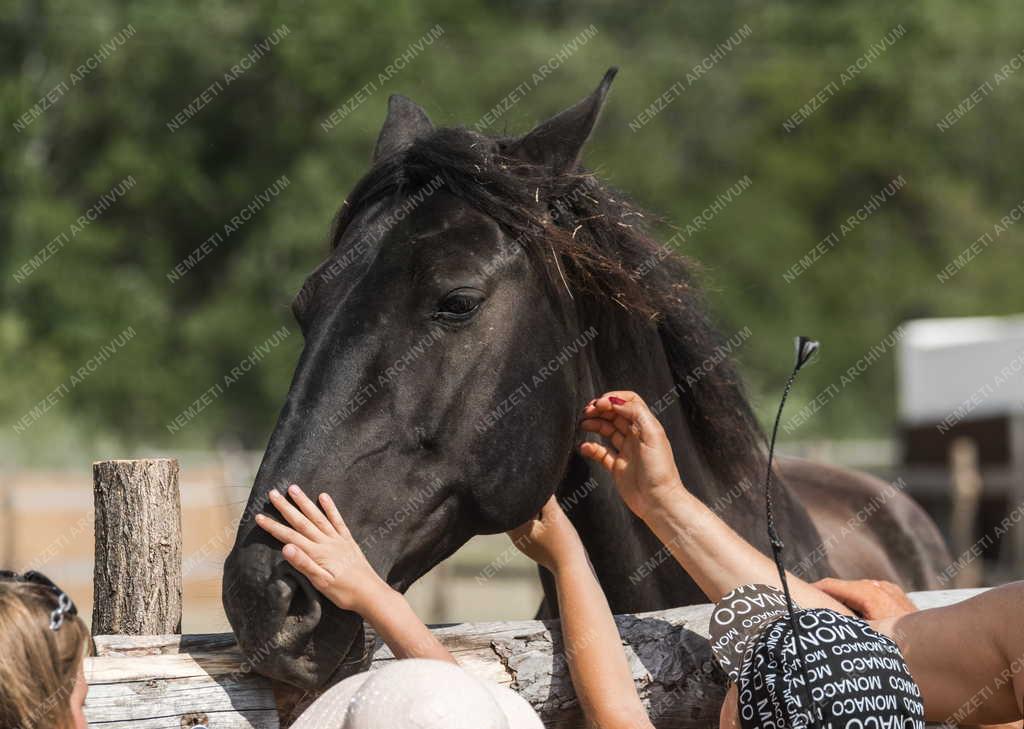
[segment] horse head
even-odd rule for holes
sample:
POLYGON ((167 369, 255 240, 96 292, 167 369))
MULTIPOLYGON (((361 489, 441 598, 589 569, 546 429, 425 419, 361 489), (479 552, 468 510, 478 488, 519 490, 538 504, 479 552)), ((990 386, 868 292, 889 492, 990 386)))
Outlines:
POLYGON ((595 124, 614 75, 613 68, 591 95, 520 137, 492 138, 464 129, 435 129, 422 108, 400 96, 392 96, 370 170, 349 196, 331 228, 332 254, 309 276, 292 305, 305 344, 224 569, 223 601, 240 646, 261 673, 303 688, 322 687, 360 669, 365 650, 361 617, 333 606, 282 558, 281 545, 257 528, 252 517, 261 512, 279 517, 267 501, 268 490, 298 483, 312 493, 329 492, 374 568, 396 589, 403 590, 475 535, 508 530, 534 515, 561 481, 574 451, 577 411, 590 396, 579 351, 589 345, 595 331, 582 328, 574 298, 597 280, 627 292, 630 277, 596 252, 601 245, 564 221, 602 214, 587 192, 594 179, 579 168, 579 154, 595 124))

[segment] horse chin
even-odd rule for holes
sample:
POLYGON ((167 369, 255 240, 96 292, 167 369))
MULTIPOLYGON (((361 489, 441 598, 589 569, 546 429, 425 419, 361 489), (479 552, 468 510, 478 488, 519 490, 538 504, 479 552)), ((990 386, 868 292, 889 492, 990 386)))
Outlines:
MULTIPOLYGON (((349 635, 346 647, 341 655, 332 650, 325 653, 322 647, 344 645, 345 637, 319 636, 303 645, 298 653, 283 646, 284 650, 271 652, 260 659, 252 658, 252 666, 259 673, 278 683, 286 684, 306 692, 322 692, 342 680, 368 668, 370 652, 366 650, 366 635, 363 622, 359 620, 349 635)), ((252 655, 243 645, 243 654, 252 655)))

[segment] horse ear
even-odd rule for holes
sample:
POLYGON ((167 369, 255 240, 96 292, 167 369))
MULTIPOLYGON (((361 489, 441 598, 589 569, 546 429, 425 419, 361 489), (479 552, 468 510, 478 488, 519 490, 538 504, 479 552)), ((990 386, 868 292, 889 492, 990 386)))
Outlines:
POLYGON ((508 154, 532 163, 545 166, 556 175, 575 169, 582 148, 592 132, 618 68, 613 66, 605 74, 597 88, 582 100, 539 125, 527 134, 510 144, 508 154))
POLYGON ((374 162, 411 145, 416 139, 433 131, 434 127, 424 110, 416 103, 404 96, 393 93, 389 98, 388 113, 376 143, 373 158, 374 162))

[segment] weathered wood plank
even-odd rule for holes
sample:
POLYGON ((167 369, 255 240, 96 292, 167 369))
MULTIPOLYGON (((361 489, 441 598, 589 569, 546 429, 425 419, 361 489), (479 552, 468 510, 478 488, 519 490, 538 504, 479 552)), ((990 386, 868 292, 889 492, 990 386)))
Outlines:
POLYGON ((219 729, 279 729, 279 722, 276 710, 259 713, 245 713, 237 712, 203 715, 187 718, 175 716, 146 719, 129 719, 122 721, 106 721, 95 724, 90 722, 90 726, 97 726, 106 729, 182 729, 186 727, 204 726, 219 729))
POLYGON ((243 681, 232 687, 223 683, 211 681, 208 676, 199 675, 172 679, 148 677, 144 680, 91 685, 87 709, 87 715, 92 725, 172 727, 176 729, 190 725, 188 716, 194 719, 191 725, 254 727, 261 729, 276 729, 279 725, 277 708, 268 682, 243 681))
POLYGON ((277 729, 279 725, 277 708, 270 681, 250 671, 231 635, 227 634, 196 640, 191 636, 100 636, 96 638, 97 656, 87 660, 86 673, 90 686, 86 709, 90 726, 130 726, 177 729, 196 724, 231 728, 277 729), (179 652, 183 646, 190 652, 179 652))
MULTIPOLYGON (((185 636, 97 636, 97 657, 89 659, 87 674, 91 687, 86 709, 91 726, 179 729, 186 715, 207 715, 214 727, 274 729, 279 726, 270 682, 250 672, 230 634, 185 636)), ((700 605, 616 618, 637 686, 657 726, 684 729, 715 726, 726 680, 712 660, 706 639, 712 606, 700 605)), ((519 621, 443 626, 432 630, 468 671, 485 679, 512 686, 537 709, 548 728, 580 729, 583 725, 562 654, 563 648, 557 622, 519 621)), ((921 608, 954 603, 976 594, 980 590, 946 590, 911 595, 921 608)), ((373 652, 370 671, 395 660, 387 647, 377 644, 373 652)))
POLYGON ((93 638, 97 656, 140 656, 185 653, 201 653, 220 652, 233 655, 239 662, 242 656, 237 650, 237 645, 234 635, 230 633, 218 633, 214 634, 197 634, 183 635, 179 634, 135 636, 113 635, 98 635, 93 638))

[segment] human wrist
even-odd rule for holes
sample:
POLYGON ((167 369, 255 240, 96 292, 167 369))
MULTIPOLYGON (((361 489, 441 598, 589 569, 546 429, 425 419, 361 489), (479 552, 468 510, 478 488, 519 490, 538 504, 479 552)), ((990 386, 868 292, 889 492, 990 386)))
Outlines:
POLYGON ((556 556, 555 561, 547 568, 557 577, 573 573, 582 569, 590 571, 590 565, 584 549, 581 544, 579 549, 568 550, 556 556))
POLYGON ((369 622, 373 623, 374 617, 389 609, 396 599, 404 600, 403 596, 395 590, 385 581, 377 575, 370 583, 359 588, 354 596, 351 609, 359 614, 369 622))
POLYGON ((641 508, 637 514, 649 527, 665 519, 668 515, 677 513, 685 510, 688 500, 693 498, 680 479, 677 477, 653 487, 646 493, 641 508))

